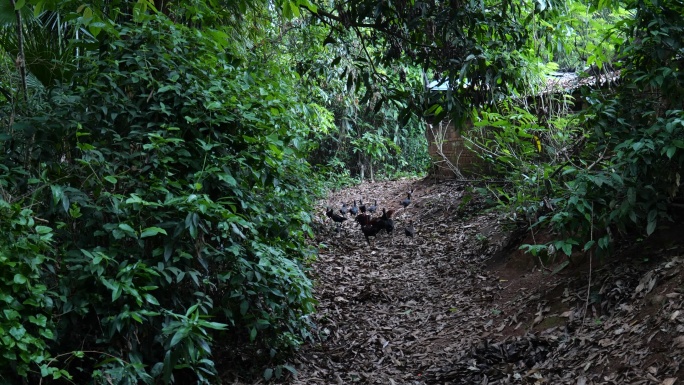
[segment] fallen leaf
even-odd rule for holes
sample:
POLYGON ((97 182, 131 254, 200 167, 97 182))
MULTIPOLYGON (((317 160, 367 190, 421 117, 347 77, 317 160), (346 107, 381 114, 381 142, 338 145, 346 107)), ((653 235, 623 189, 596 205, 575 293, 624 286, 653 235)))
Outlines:
POLYGON ((660 384, 663 385, 673 385, 676 381, 678 379, 674 378, 667 378, 660 384))
POLYGON ((684 336, 679 336, 673 339, 674 343, 675 344, 673 344, 675 348, 684 348, 684 336))
POLYGON ((544 320, 544 316, 540 314, 535 318, 533 322, 533 326, 538 324, 542 322, 544 320))
POLYGON ((635 289, 635 293, 640 293, 643 289, 645 285, 643 284, 645 283, 640 283, 635 289))
POLYGON ((652 290, 656 283, 656 277, 653 277, 649 282, 648 286, 647 293, 651 291, 653 291, 652 290))

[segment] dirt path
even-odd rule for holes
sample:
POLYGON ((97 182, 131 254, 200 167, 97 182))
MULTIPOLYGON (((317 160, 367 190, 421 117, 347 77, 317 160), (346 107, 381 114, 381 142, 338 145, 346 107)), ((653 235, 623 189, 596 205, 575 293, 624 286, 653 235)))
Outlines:
POLYGON ((341 202, 350 202, 354 199, 377 200, 378 206, 397 210, 395 215, 396 229, 393 235, 380 234, 372 247, 367 244, 356 223, 346 222, 340 232, 334 232, 332 226, 321 232, 319 241, 328 248, 322 249, 315 271, 319 312, 314 320, 319 326, 320 345, 310 347, 300 354, 301 368, 297 384, 314 383, 425 384, 454 359, 454 352, 472 344, 494 326, 495 309, 490 305, 500 284, 496 278, 485 271, 482 261, 500 246, 487 232, 493 232, 497 218, 490 214, 478 222, 487 226, 479 226, 468 216, 469 206, 459 206, 466 194, 462 184, 431 185, 417 181, 402 181, 361 185, 334 195, 324 204, 339 208, 341 202), (405 211, 399 204, 410 188, 414 189, 412 203, 405 211), (402 229, 411 221, 418 232, 414 238, 407 237, 402 229))
POLYGON ((673 384, 683 375, 684 321, 684 260, 681 245, 667 248, 661 242, 648 263, 594 266, 592 284, 588 290, 588 263, 553 275, 536 268, 529 257, 505 248, 516 240, 511 226, 502 223, 496 214, 483 212, 481 203, 469 197, 468 186, 454 182, 438 184, 407 180, 363 185, 335 193, 320 206, 340 207, 340 203, 360 199, 371 202, 377 199, 379 207, 397 209, 407 190, 414 188, 412 205, 395 213, 396 230, 393 236, 379 235, 373 247, 368 246, 356 224, 348 220, 338 233, 330 223, 319 231, 320 257, 313 268, 319 303, 313 322, 318 326, 315 343, 304 346, 295 359, 298 375, 291 384, 592 384, 673 384), (413 238, 405 237, 403 227, 412 220, 418 234, 413 238))

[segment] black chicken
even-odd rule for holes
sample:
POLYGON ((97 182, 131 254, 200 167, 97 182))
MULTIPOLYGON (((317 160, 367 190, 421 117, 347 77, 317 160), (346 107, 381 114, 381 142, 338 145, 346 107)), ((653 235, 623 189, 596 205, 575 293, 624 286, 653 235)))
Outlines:
POLYGON ((337 223, 338 225, 336 232, 338 232, 340 227, 341 223, 347 220, 347 218, 336 214, 333 210, 332 208, 328 207, 327 211, 326 212, 326 216, 327 216, 333 220, 333 222, 337 223))
POLYGON ((373 205, 369 206, 367 209, 368 212, 372 214, 374 214, 377 210, 377 200, 375 200, 373 205))
POLYGON ((353 201, 353 205, 349 210, 349 212, 354 216, 356 216, 358 214, 359 210, 355 200, 353 201))
POLYGON ((382 227, 377 225, 368 224, 361 227, 361 230, 365 237, 369 246, 371 245, 369 238, 371 236, 375 238, 377 235, 382 229, 382 227))
POLYGON ((349 210, 346 203, 345 204, 343 201, 342 206, 339 211, 345 217, 349 210))
POLYGON ((407 237, 409 237, 413 238, 415 234, 415 230, 413 226, 412 222, 410 222, 409 226, 408 226, 404 228, 404 232, 407 237))
POLYGON ((394 221, 392 220, 392 216, 394 212, 394 210, 390 210, 386 211, 383 207, 382 213, 383 211, 383 213, 380 219, 379 217, 379 222, 381 223, 381 227, 385 229, 388 234, 392 233, 394 229, 394 221))
POLYGON ((379 219, 376 219, 372 220, 370 215, 368 214, 359 214, 355 217, 354 221, 360 224, 358 225, 364 226, 369 225, 372 221, 376 221, 379 219))
POLYGON ((407 198, 401 201, 400 203, 404 208, 405 210, 411 203, 411 199, 413 190, 409 191, 411 192, 407 192, 407 198))
POLYGON ((373 218, 368 214, 362 213, 356 216, 355 221, 358 222, 361 227, 361 230, 365 237, 369 245, 371 245, 369 238, 377 236, 378 232, 385 228, 381 218, 373 218))
POLYGON ((367 209, 365 204, 363 204, 362 200, 359 200, 359 209, 361 213, 366 213, 366 209, 367 209))

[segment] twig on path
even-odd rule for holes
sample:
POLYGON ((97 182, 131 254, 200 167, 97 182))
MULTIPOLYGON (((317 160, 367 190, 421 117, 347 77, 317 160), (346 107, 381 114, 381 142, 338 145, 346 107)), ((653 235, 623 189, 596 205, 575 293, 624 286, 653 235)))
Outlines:
MULTIPOLYGON (((588 280, 587 293, 585 301, 585 305, 583 317, 582 322, 580 326, 577 331, 577 336, 585 324, 586 316, 588 311, 589 299, 590 301, 591 288, 592 268, 593 250, 589 250, 589 275, 588 280)), ((591 217, 592 219, 590 225, 590 240, 593 241, 593 203, 592 201, 591 212, 591 217)))

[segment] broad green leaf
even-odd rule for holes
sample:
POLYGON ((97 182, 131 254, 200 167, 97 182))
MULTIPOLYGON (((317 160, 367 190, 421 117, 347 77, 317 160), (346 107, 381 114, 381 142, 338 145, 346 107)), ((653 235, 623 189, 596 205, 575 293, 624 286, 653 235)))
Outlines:
POLYGON ((103 29, 100 27, 95 25, 95 23, 91 23, 88 27, 89 32, 95 37, 97 37, 101 31, 103 29))
POLYGON ((647 230, 647 235, 651 235, 655 230, 657 225, 657 220, 655 219, 651 220, 648 221, 646 232, 647 230))
POLYGON ((572 246, 574 246, 570 243, 563 243, 562 245, 562 249, 564 253, 568 256, 571 256, 572 254, 572 246))
POLYGON ((111 301, 114 302, 121 296, 122 292, 122 287, 120 283, 118 282, 113 282, 112 285, 114 289, 112 292, 111 301))
POLYGON ((23 285, 24 284, 28 281, 26 277, 23 275, 18 273, 14 275, 14 277, 13 282, 17 284, 23 285))
POLYGON ((189 334, 190 330, 188 327, 181 327, 174 335, 171 340, 169 348, 170 347, 172 347, 176 345, 186 338, 189 334))
POLYGON ((51 228, 46 226, 39 225, 35 227, 35 229, 37 233, 42 235, 47 234, 52 232, 52 230, 51 228))
POLYGON ((131 235, 135 237, 136 235, 136 233, 134 229, 129 225, 125 223, 120 223, 118 226, 118 228, 126 233, 126 234, 131 235))
POLYGON ((158 227, 149 227, 144 229, 143 229, 141 233, 140 238, 144 238, 156 235, 160 233, 166 235, 168 235, 166 231, 166 230, 163 229, 158 227))
POLYGON ((672 159, 677 149, 676 147, 672 146, 667 148, 666 154, 669 159, 672 159))
POLYGON ((26 329, 22 326, 18 326, 20 327, 14 327, 10 328, 9 333, 11 335, 17 340, 21 340, 26 334, 26 329))
POLYGON ((155 305, 160 305, 156 298, 150 294, 149 293, 145 293, 147 294, 144 294, 144 297, 147 302, 152 304, 155 305))
POLYGON ((228 325, 222 323, 216 322, 211 322, 203 321, 202 324, 204 326, 212 329, 219 330, 226 330, 228 326, 228 325))
POLYGON ((37 316, 32 316, 34 315, 29 316, 29 322, 42 327, 45 327, 47 323, 47 318, 46 316, 42 314, 38 314, 37 316))
POLYGON ((54 334, 52 330, 50 329, 41 328, 40 330, 39 328, 39 333, 41 336, 51 340, 52 339, 54 339, 54 334))
POLYGON ((140 315, 135 312, 131 312, 130 314, 131 318, 135 320, 137 322, 141 324, 143 323, 143 319, 140 316, 140 315))

